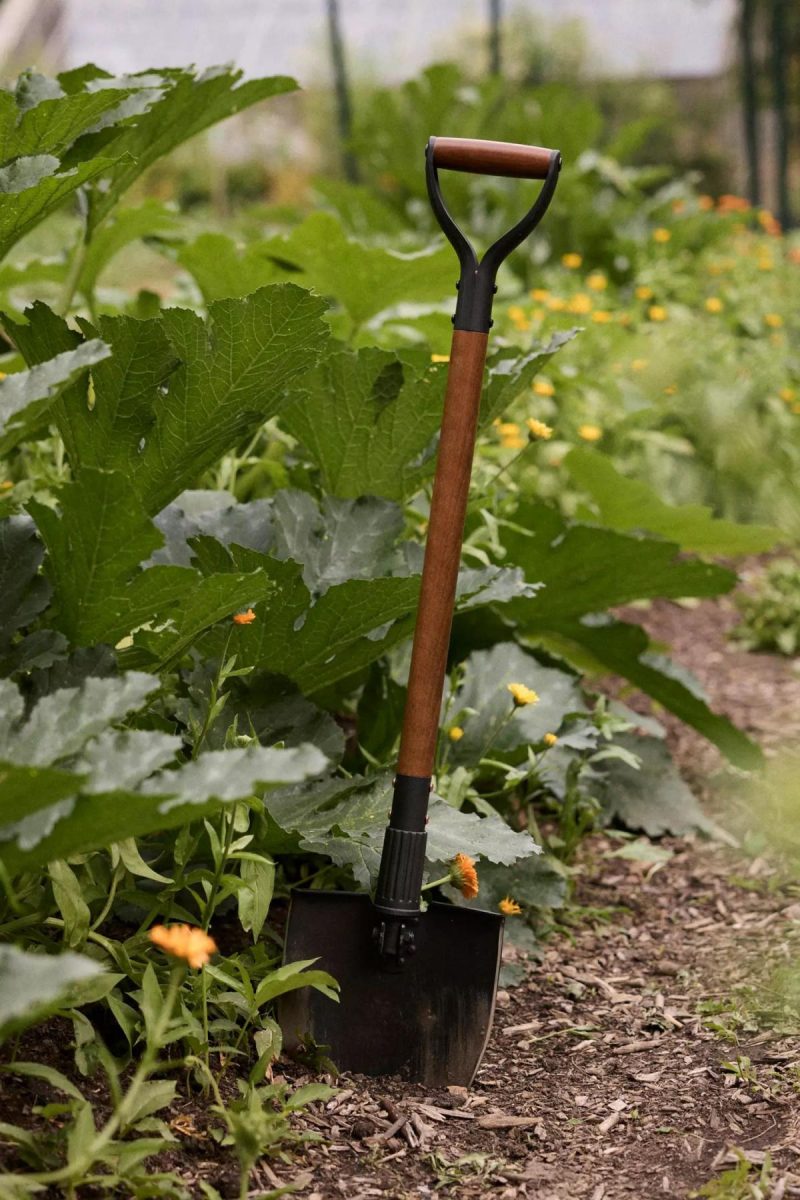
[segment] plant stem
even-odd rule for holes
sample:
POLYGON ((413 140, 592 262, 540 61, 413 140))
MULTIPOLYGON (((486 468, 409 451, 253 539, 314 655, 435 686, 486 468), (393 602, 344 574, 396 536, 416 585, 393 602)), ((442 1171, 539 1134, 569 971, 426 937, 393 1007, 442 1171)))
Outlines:
POLYGON ((87 222, 84 218, 78 241, 73 252, 61 299, 58 306, 58 310, 62 316, 66 316, 72 304, 85 260, 89 242, 87 222))
POLYGON ((172 971, 166 996, 138 1067, 124 1096, 114 1112, 83 1153, 72 1162, 57 1170, 25 1177, 25 1181, 44 1184, 65 1183, 71 1186, 83 1175, 120 1129, 124 1128, 135 1111, 141 1089, 153 1071, 172 1016, 179 990, 185 974, 185 967, 179 966, 172 971))
POLYGON ((193 748, 191 757, 193 761, 197 759, 212 722, 212 715, 216 705, 223 672, 228 658, 228 653, 232 632, 232 625, 228 632, 225 644, 214 679, 210 687, 209 700, 204 719, 200 732, 193 748))

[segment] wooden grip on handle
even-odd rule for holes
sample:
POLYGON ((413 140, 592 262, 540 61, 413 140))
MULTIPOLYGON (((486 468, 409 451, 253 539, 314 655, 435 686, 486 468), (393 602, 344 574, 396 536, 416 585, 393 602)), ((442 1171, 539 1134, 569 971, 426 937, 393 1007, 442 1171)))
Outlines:
POLYGON ((434 165, 438 168, 500 176, 544 180, 547 175, 555 152, 550 149, 522 144, 460 138, 438 137, 434 139, 432 152, 434 165))
POLYGON ((486 333, 455 329, 453 336, 440 440, 429 521, 419 603, 397 770, 404 775, 429 778, 433 773, 441 704, 470 480, 476 436, 488 337, 486 333))

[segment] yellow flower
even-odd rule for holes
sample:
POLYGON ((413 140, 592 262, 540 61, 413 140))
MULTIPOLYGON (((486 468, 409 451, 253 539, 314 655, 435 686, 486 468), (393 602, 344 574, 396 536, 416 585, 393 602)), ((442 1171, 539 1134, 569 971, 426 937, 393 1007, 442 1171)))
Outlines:
POLYGON ((506 896, 498 905, 500 912, 507 916, 513 916, 521 914, 521 909, 518 903, 509 896, 506 896))
POLYGON ((543 422, 531 417, 526 419, 526 424, 530 432, 533 437, 548 440, 552 437, 553 429, 543 422))
POLYGON ((507 685, 507 689, 512 695, 515 707, 523 707, 528 705, 538 703, 539 697, 535 691, 520 683, 511 683, 507 685))
POLYGON ((800 404, 796 404, 792 406, 792 410, 794 414, 800 415, 800 404))
POLYGON ((701 211, 708 211, 714 208, 714 201, 712 197, 708 195, 702 195, 698 197, 698 206, 701 211))
MULTIPOLYGON (((795 389, 790 387, 785 387, 779 390, 779 395, 782 400, 788 403, 794 402, 797 394, 795 389)), ((7 485, 0 485, 1 486, 9 486, 7 485)))
POLYGON ((607 310, 596 310, 592 315, 592 319, 594 322, 603 324, 611 322, 613 319, 613 314, 607 310))
POLYGON ((663 390, 665 395, 670 396, 676 394, 678 389, 676 384, 666 386, 663 390))
POLYGON ((644 301, 652 299, 654 294, 653 289, 646 285, 639 285, 635 290, 635 294, 637 299, 644 301))
POLYGON ((593 306, 591 298, 585 293, 576 293, 569 302, 566 309, 571 313, 580 314, 586 314, 590 312, 593 306))
POLYGON ((245 612, 235 613, 232 619, 234 624, 242 626, 251 624, 256 619, 256 615, 252 608, 248 608, 245 612))
POLYGON ((662 227, 661 227, 654 230, 652 236, 654 241, 660 244, 665 244, 670 241, 672 235, 670 230, 662 227))
POLYGON ((548 308, 552 311, 564 311, 567 306, 566 302, 563 298, 555 296, 551 296, 546 303, 548 308))
POLYGON ((762 271, 772 271, 774 268, 774 264, 772 260, 768 258, 759 258, 758 263, 758 269, 762 271))
POLYGON ((581 254, 573 252, 563 254, 561 261, 564 267, 571 269, 579 269, 583 261, 581 254))
POLYGON ((607 277, 601 272, 594 272, 587 277, 586 282, 589 289, 596 291, 602 291, 606 289, 608 285, 607 277))
POLYGON ((7 373, 0 371, 0 381, 5 380, 7 377, 7 373))
POLYGON ((0 483, 0 490, 6 491, 12 489, 14 486, 14 482, 10 480, 5 480, 0 483))
POLYGON ((150 941, 172 956, 184 959, 191 968, 200 968, 210 961, 211 956, 218 950, 213 939, 201 929, 184 924, 177 924, 169 926, 157 925, 152 927, 149 932, 150 941))
POLYGON ((501 422, 497 427, 500 435, 503 437, 509 437, 517 435, 520 433, 520 426, 514 422, 501 422))
POLYGON ((525 311, 519 305, 513 305, 508 308, 508 315, 512 322, 518 322, 527 320, 525 311))
POLYGON ((705 309, 710 313, 716 314, 721 312, 724 307, 723 301, 719 297, 713 296, 707 298, 705 301, 705 309))
POLYGON ((767 313, 764 317, 764 322, 768 327, 777 329, 782 327, 784 322, 782 316, 777 313, 767 313))
POLYGON ((474 899, 478 895, 479 885, 474 859, 463 853, 458 853, 450 862, 450 881, 461 893, 464 898, 468 900, 474 899))
POLYGON ((458 742, 464 735, 464 730, 459 726, 452 726, 448 731, 448 736, 451 741, 458 742))
POLYGON ((545 733, 545 734, 543 739, 547 747, 552 747, 556 745, 558 741, 558 736, 551 732, 545 733))
POLYGON ((523 437, 516 435, 503 437, 501 440, 501 448, 517 450, 523 449, 528 443, 523 437))
POLYGON ((530 291, 530 295, 533 300, 539 303, 544 303, 549 299, 550 295, 549 290, 541 288, 536 288, 530 291))
POLYGON ((638 358, 631 361, 631 369, 638 372, 645 370, 648 365, 648 360, 642 358, 638 358))
POLYGON ((432 363, 449 363, 451 357, 447 354, 438 354, 432 353, 430 357, 432 363))
POLYGON ((555 393, 555 388, 551 381, 545 378, 539 378, 534 381, 532 387, 533 392, 537 395, 545 397, 552 397, 555 393))
POLYGON ((651 321, 661 322, 667 319, 667 311, 663 306, 657 305, 652 305, 648 310, 648 315, 651 321))
POLYGON ((588 442, 594 442, 599 440, 602 436, 602 429, 596 425, 590 424, 584 424, 579 427, 578 432, 579 437, 588 442))

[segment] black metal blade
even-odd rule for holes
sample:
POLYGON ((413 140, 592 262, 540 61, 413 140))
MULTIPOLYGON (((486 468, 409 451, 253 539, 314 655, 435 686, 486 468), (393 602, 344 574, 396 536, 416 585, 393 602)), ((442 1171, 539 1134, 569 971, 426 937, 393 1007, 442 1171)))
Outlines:
POLYGON ((431 904, 418 922, 416 952, 399 971, 385 968, 371 937, 377 916, 369 897, 363 894, 298 891, 292 895, 284 958, 286 962, 317 957, 316 967, 330 972, 342 987, 338 1005, 311 988, 289 994, 280 1001, 279 1017, 287 1047, 295 1046, 304 1035, 310 1035, 341 1070, 370 1075, 394 1075, 431 1086, 470 1085, 486 1047, 492 1023, 502 943, 503 918, 498 914, 443 904, 431 904))

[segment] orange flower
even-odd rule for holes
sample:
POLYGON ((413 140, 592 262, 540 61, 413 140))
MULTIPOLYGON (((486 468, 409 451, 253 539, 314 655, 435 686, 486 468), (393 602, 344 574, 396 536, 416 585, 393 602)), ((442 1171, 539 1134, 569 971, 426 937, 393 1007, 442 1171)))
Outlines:
POLYGON ((252 608, 248 608, 245 612, 235 613, 232 619, 234 624, 239 625, 249 625, 256 619, 256 615, 252 608))
POLYGON ((218 950, 213 939, 201 929, 184 924, 176 924, 171 926, 155 925, 148 931, 151 942, 174 957, 184 959, 191 968, 200 968, 210 961, 210 956, 218 950))
POLYGON ((551 732, 546 732, 543 739, 546 746, 551 748, 557 744, 558 740, 557 735, 551 732))
POLYGON ((450 880, 454 886, 458 888, 465 899, 470 900, 478 896, 479 886, 474 860, 466 854, 458 853, 450 863, 450 880))
POLYGON ((518 903, 508 896, 501 900, 498 907, 501 913, 508 916, 520 915, 521 911, 521 908, 518 903))

